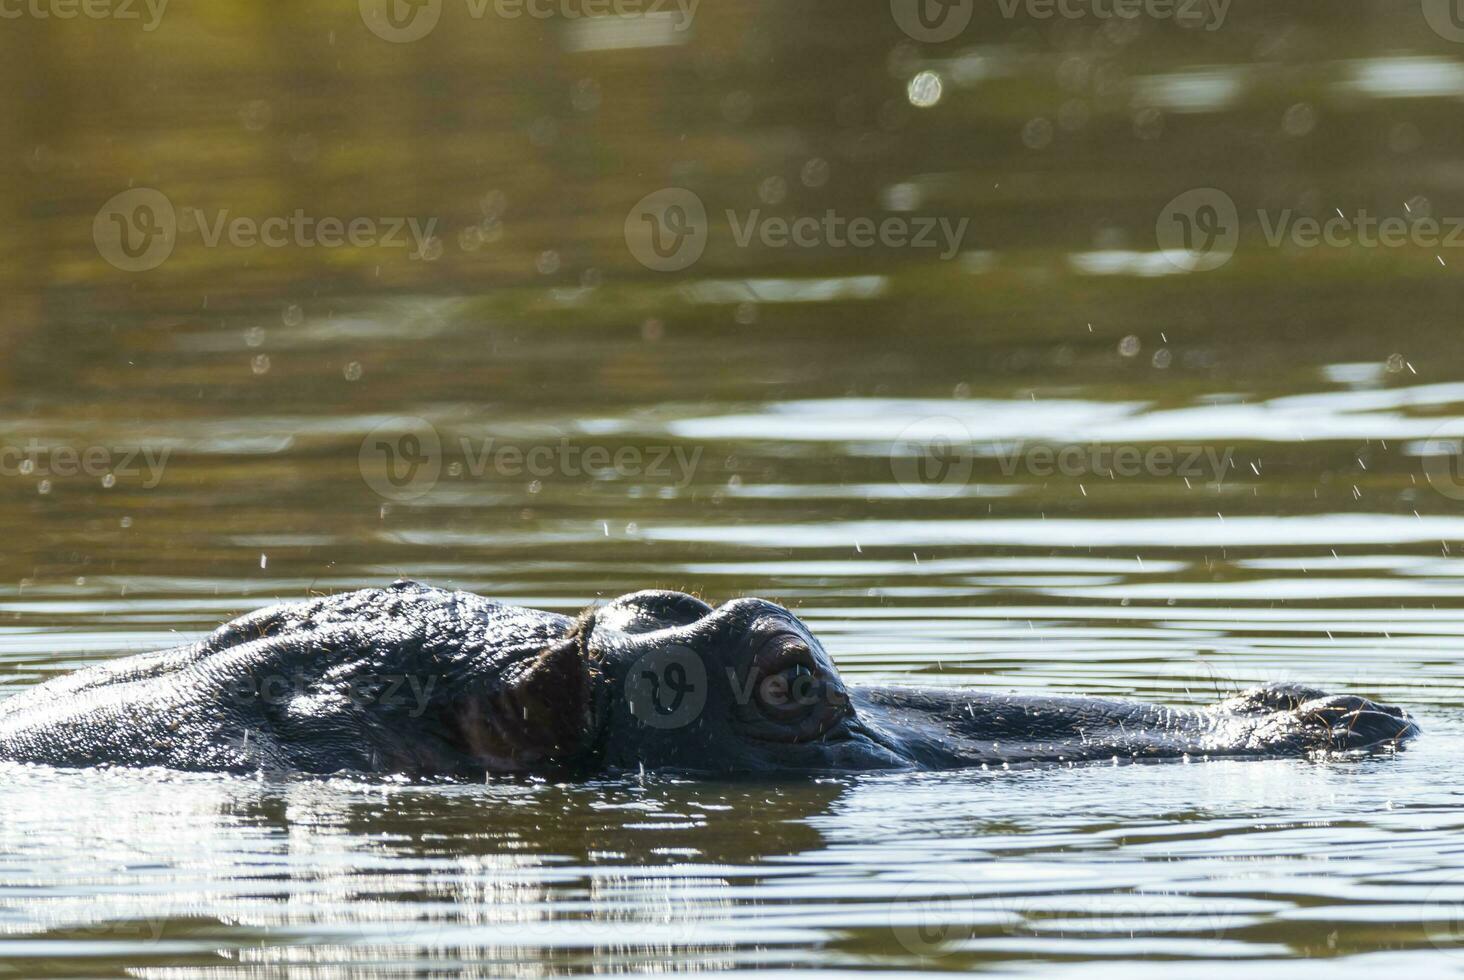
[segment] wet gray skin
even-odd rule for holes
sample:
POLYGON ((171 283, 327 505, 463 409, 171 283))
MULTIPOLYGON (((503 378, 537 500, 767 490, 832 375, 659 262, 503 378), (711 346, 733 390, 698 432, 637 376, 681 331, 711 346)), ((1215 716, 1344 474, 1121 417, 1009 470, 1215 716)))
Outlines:
POLYGON ((816 637, 790 611, 750 597, 712 607, 687 594, 651 591, 625 596, 576 619, 492 602, 475 595, 399 581, 394 586, 267 608, 224 625, 197 644, 93 667, 44 684, 0 704, 0 760, 72 767, 115 765, 226 772, 361 772, 475 778, 497 773, 570 777, 647 770, 707 775, 741 773, 818 773, 1192 757, 1274 757, 1396 748, 1419 732, 1403 711, 1360 698, 1293 686, 1260 687, 1207 707, 1179 709, 1139 702, 1075 697, 1035 697, 901 687, 847 687, 816 637))

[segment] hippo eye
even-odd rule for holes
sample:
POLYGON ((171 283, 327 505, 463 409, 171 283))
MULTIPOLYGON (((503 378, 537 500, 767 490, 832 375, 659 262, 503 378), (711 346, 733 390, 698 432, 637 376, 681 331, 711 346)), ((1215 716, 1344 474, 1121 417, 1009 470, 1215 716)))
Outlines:
POLYGON ((823 703, 823 694, 816 675, 811 667, 804 663, 795 663, 776 673, 764 676, 758 685, 757 696, 761 707, 776 720, 785 722, 798 720, 823 703))
POLYGON ((750 704, 744 704, 739 713, 754 735, 767 740, 800 742, 818 738, 833 730, 849 713, 848 697, 831 666, 822 663, 802 639, 785 635, 768 642, 753 660, 750 704))

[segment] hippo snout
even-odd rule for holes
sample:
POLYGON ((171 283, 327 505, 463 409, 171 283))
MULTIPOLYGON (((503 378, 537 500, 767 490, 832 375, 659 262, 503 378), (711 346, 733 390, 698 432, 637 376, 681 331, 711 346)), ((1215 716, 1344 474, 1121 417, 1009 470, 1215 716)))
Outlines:
POLYGON ((1346 695, 1336 695, 1309 700, 1294 710, 1303 723, 1315 726, 1324 736, 1326 749, 1339 752, 1364 751, 1397 746, 1421 734, 1419 727, 1402 708, 1378 703, 1361 697, 1346 695))

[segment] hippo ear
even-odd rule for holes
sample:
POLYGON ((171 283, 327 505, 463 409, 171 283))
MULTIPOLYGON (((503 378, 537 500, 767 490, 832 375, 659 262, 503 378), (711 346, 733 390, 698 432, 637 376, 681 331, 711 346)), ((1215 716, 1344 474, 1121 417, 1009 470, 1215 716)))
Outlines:
POLYGON ((593 752, 605 714, 599 702, 599 676, 586 656, 584 645, 591 625, 587 618, 558 641, 504 669, 487 698, 473 698, 457 706, 457 722, 467 751, 490 771, 519 771, 574 764, 593 752))

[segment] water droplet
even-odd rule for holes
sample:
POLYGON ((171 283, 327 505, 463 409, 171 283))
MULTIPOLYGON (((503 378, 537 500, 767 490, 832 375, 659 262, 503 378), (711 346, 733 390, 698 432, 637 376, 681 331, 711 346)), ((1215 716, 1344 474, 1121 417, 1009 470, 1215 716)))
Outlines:
POLYGON ((1309 103, 1298 103, 1289 107, 1284 114, 1282 121, 1282 130, 1287 136, 1300 137, 1310 134, 1315 128, 1317 120, 1314 108, 1309 103))
POLYGON ((101 478, 101 485, 105 488, 109 489, 115 486, 116 482, 116 478, 114 474, 108 473, 101 478))
POLYGON ((1054 128, 1052 122, 1044 117, 1037 117, 1028 121, 1024 126, 1021 137, 1024 145, 1030 149, 1042 149, 1051 144, 1054 134, 1054 128))
POLYGON ((304 317, 304 313, 302 307, 297 304, 291 304, 284 309, 282 316, 283 324, 289 327, 296 327, 303 323, 304 317))
POLYGON ((251 362, 251 370, 256 375, 264 375, 270 370, 271 364, 269 355, 265 354, 259 354, 254 357, 251 362))
POLYGON ((935 106, 941 101, 943 94, 943 82, 941 78, 936 72, 927 70, 918 73, 910 81, 907 87, 907 95, 910 103, 919 108, 929 108, 935 106))
POLYGON ((346 364, 343 370, 344 377, 348 381, 354 382, 360 380, 363 374, 363 367, 359 362, 353 361, 346 364))
POLYGON ((1130 335, 1123 338, 1120 343, 1118 349, 1121 356, 1128 358, 1137 356, 1141 350, 1141 341, 1136 335, 1130 335))
POLYGON ((539 255, 536 261, 536 268, 541 275, 554 275, 560 270, 562 262, 559 252, 552 250, 546 250, 539 255))
POLYGON ((822 158, 812 158, 803 165, 800 179, 804 186, 810 188, 820 188, 826 185, 830 176, 830 164, 822 158))
POLYGON ((46 479, 39 482, 37 489, 39 494, 46 495, 50 493, 53 485, 49 479, 46 479))
POLYGON ((132 527, 133 523, 133 518, 129 516, 125 516, 120 519, 119 524, 121 528, 126 529, 132 527))
POLYGON ((787 181, 780 176, 771 176, 762 181, 758 190, 759 199, 766 205, 776 205, 782 203, 787 198, 787 181))
POLYGON ((266 338, 266 332, 263 327, 255 326, 246 330, 244 334, 244 341, 247 347, 256 348, 262 346, 266 338))

